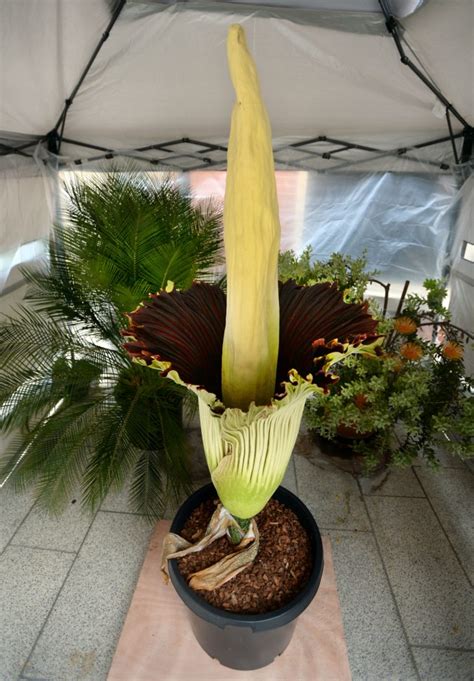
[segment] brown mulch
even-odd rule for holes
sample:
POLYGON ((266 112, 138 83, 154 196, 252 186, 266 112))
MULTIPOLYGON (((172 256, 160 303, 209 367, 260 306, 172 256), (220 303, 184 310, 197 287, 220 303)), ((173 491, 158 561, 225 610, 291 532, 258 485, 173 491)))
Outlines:
MULTIPOLYGON (((260 545, 256 559, 244 570, 222 586, 212 591, 199 590, 198 593, 213 606, 233 612, 245 614, 267 613, 281 607, 294 598, 307 582, 312 566, 311 554, 309 538, 294 512, 273 498, 256 517, 257 524, 260 535, 260 545)), ((233 546, 227 537, 222 537, 202 551, 188 555, 178 560, 178 566, 181 573, 187 580, 194 573, 211 565, 233 551, 233 546)), ((181 533, 184 538, 194 543, 202 537, 218 501, 207 500, 194 510, 188 519, 181 533)))

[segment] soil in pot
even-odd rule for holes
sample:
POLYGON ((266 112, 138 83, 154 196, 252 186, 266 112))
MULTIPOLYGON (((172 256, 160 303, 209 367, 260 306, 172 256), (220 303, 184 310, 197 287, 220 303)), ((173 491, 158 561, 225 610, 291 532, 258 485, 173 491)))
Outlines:
MULTIPOLYGON (((291 640, 299 616, 312 601, 319 587, 324 563, 322 542, 318 528, 310 511, 293 493, 280 486, 274 493, 273 498, 296 516, 307 534, 302 541, 298 538, 298 545, 305 544, 307 539, 310 552, 310 568, 308 578, 301 580, 302 588, 284 605, 273 609, 267 604, 264 612, 238 612, 216 607, 204 598, 207 592, 193 590, 187 584, 187 580, 180 571, 177 559, 169 560, 169 575, 178 595, 186 606, 195 638, 206 653, 227 667, 242 670, 258 669, 269 664, 286 649, 291 640)), ((178 510, 171 526, 171 531, 181 535, 187 525, 189 541, 197 541, 195 534, 202 532, 214 508, 217 495, 212 484, 208 484, 193 493, 178 510), (205 514, 200 510, 201 521, 193 527, 189 524, 192 514, 201 505, 208 509, 205 514)), ((276 522, 273 516, 267 518, 274 539, 276 526, 271 526, 270 522, 276 522)), ((208 564, 203 562, 188 567, 191 572, 208 564)), ((248 567, 227 584, 234 582, 252 568, 248 567)), ((260 534, 265 523, 257 516, 260 534)), ((221 556, 208 556, 210 564, 221 556)), ((232 545, 226 544, 226 553, 232 550, 232 545)), ((235 606, 230 592, 230 607, 235 606)), ((290 541, 292 554, 295 549, 290 541)), ((308 571, 306 562, 303 572, 308 571)), ((301 562, 299 556, 294 562, 301 562)), ((225 602, 229 602, 229 594, 225 602)))
MULTIPOLYGON (((299 593, 307 582, 312 568, 312 560, 310 540, 306 531, 302 526, 295 513, 273 498, 257 516, 256 520, 260 535, 260 544, 257 556, 253 563, 227 583, 212 591, 198 591, 199 595, 213 606, 232 612, 246 614, 268 613, 285 605, 299 593)), ((209 566, 233 552, 234 547, 227 537, 222 537, 202 551, 187 556, 178 560, 179 571, 186 579, 193 573, 209 566)), ((208 499, 195 508, 189 517, 181 533, 184 538, 193 543, 199 540, 204 533, 218 500, 208 499)))

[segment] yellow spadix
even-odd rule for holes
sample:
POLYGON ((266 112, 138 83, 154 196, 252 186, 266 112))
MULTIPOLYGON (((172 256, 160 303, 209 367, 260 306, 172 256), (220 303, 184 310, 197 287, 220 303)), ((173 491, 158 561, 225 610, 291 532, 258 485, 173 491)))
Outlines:
POLYGON ((224 211, 224 237, 227 268, 227 309, 222 360, 222 386, 223 400, 226 407, 238 407, 246 412, 253 401, 258 405, 269 404, 274 393, 279 339, 278 256, 280 241, 280 228, 272 147, 270 122, 261 96, 255 64, 247 48, 244 31, 240 25, 234 25, 229 28, 227 47, 229 69, 236 96, 232 117, 228 151, 227 172, 224 211))

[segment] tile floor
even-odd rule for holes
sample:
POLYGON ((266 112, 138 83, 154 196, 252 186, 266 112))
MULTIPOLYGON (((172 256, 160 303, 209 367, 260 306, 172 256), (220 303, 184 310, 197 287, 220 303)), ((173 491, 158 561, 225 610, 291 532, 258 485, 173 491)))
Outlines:
MULTIPOLYGON (((350 663, 354 681, 468 681, 474 679, 474 608, 472 587, 474 548, 473 500, 474 475, 466 465, 442 455, 443 469, 437 474, 421 464, 407 470, 394 472, 377 488, 367 480, 357 481, 320 455, 307 434, 302 432, 284 483, 298 494, 312 510, 323 532, 331 537, 350 663)), ((58 520, 38 513, 29 495, 16 496, 0 492, 0 681, 105 681, 152 530, 142 516, 129 512, 126 490, 107 498, 95 516, 83 515, 77 502, 58 520)), ((199 453, 199 434, 195 429, 190 435, 199 453)))

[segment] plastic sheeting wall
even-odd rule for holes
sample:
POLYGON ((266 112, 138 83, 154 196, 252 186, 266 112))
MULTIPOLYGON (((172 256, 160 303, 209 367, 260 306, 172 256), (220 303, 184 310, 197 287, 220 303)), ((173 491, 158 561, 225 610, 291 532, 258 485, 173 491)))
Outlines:
MULTIPOLYGON (((450 309, 453 317, 453 322, 462 328, 474 332, 474 263, 462 257, 464 241, 474 244, 474 175, 471 175, 463 185, 459 193, 458 212, 457 221, 458 229, 452 246, 453 262, 450 281, 451 291, 450 309)), ((474 376, 474 348, 472 347, 466 352, 465 361, 467 372, 474 376)))
POLYGON ((450 234, 453 228, 452 208, 456 195, 455 183, 452 177, 417 174, 406 175, 386 172, 371 174, 331 174, 310 176, 305 222, 304 241, 313 247, 314 254, 319 258, 326 258, 335 250, 355 256, 367 252, 369 268, 379 270, 380 276, 385 281, 396 282, 408 279, 419 285, 427 277, 442 276, 448 255, 447 248, 450 234))
MULTIPOLYGON (((413 172, 402 172, 404 162, 400 162, 398 172, 320 172, 285 170, 276 171, 282 229, 282 251, 291 248, 299 253, 311 244, 314 258, 326 260, 335 250, 355 257, 367 252, 368 268, 378 270, 381 279, 401 287, 406 278, 419 287, 425 278, 443 276, 451 263, 450 252, 455 236, 462 203, 465 213, 467 202, 465 189, 459 190, 458 180, 451 173, 413 172)), ((133 172, 159 172, 145 160, 141 163, 117 158, 105 165, 92 164, 78 167, 67 163, 58 171, 55 157, 41 152, 38 164, 43 176, 34 176, 21 185, 11 177, 3 185, 8 188, 7 214, 4 207, 3 219, 6 225, 24 225, 23 231, 7 229, 9 241, 13 246, 4 253, 14 255, 14 242, 33 241, 47 234, 53 220, 55 197, 60 182, 73 177, 84 178, 91 172, 107 172, 117 167, 128 167, 133 172)), ((195 171, 172 176, 188 191, 198 199, 211 198, 218 202, 223 201, 225 186, 225 171, 195 171)), ((8 265, 4 255, 4 277, 8 265)))
MULTIPOLYGON (((450 263, 449 251, 456 228, 457 207, 460 197, 457 180, 449 174, 386 172, 355 172, 337 173, 277 171, 277 182, 282 230, 282 251, 290 248, 299 253, 306 247, 311 246, 314 259, 327 260, 334 251, 357 257, 366 252, 369 270, 377 269, 381 279, 395 284, 394 290, 400 290, 407 279, 418 289, 425 278, 444 276, 450 263)), ((189 174, 189 185, 191 192, 202 198, 213 196, 223 200, 225 184, 225 172, 195 172, 189 174)))
POLYGON ((54 195, 45 184, 44 170, 30 159, 19 156, 8 156, 3 159, 0 169, 0 293, 7 284, 12 285, 19 278, 10 272, 14 267, 33 258, 42 250, 38 248, 37 240, 46 238, 53 222, 54 213, 53 208, 54 195))

